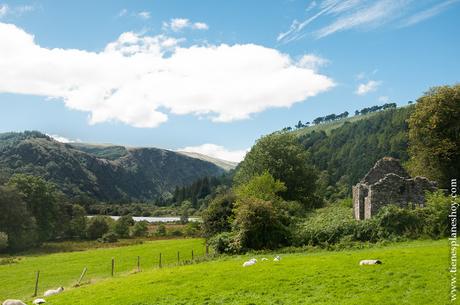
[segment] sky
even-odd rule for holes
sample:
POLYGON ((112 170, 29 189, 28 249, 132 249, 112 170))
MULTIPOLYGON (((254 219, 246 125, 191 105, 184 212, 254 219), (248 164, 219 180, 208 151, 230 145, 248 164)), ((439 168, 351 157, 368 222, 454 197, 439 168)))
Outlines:
POLYGON ((350 112, 373 105, 394 102, 402 106, 419 97, 432 86, 458 84, 460 67, 460 0, 374 0, 343 0, 303 1, 297 0, 261 1, 188 0, 88 1, 0 1, 0 132, 38 130, 64 142, 107 143, 130 146, 145 146, 197 152, 232 161, 239 161, 258 138, 274 131, 332 113, 350 112))

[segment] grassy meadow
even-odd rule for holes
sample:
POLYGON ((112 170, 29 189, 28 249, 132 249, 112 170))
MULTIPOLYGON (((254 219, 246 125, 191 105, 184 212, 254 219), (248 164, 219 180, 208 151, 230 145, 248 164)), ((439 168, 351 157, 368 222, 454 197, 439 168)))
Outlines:
MULTIPOLYGON (((354 304, 411 304, 448 304, 449 275, 447 271, 448 259, 448 246, 446 240, 430 241, 400 242, 383 247, 378 246, 366 249, 335 252, 325 251, 303 253, 283 254, 281 262, 272 262, 273 255, 255 255, 260 261, 255 265, 244 269, 241 265, 250 255, 224 257, 216 260, 198 264, 147 270, 141 273, 119 276, 113 279, 105 279, 76 288, 69 288, 60 295, 48 298, 48 304, 59 305, 78 304, 119 305, 188 304, 354 304), (359 266, 360 259, 382 259, 383 265, 367 266, 359 266), (269 261, 261 262, 260 257, 270 257, 269 261)), ((2 276, 1 293, 3 298, 6 291, 12 292, 14 288, 17 295, 28 295, 32 285, 16 282, 24 272, 29 274, 28 281, 36 266, 27 260, 47 261, 55 266, 56 274, 53 283, 71 283, 78 272, 82 262, 88 257, 101 262, 97 272, 102 277, 108 272, 107 259, 116 253, 104 253, 104 259, 97 259, 99 250, 88 253, 65 253, 57 260, 55 254, 49 257, 27 258, 20 264, 9 266, 8 280, 2 276)), ((185 240, 175 243, 171 241, 158 242, 137 247, 128 247, 113 250, 121 257, 128 259, 124 266, 124 270, 129 270, 131 265, 129 259, 142 249, 146 253, 151 253, 160 248, 174 251, 179 248, 188 249, 192 246, 200 246, 201 240, 185 240)), ((2 274, 7 270, 2 266, 2 274)))
POLYGON ((46 290, 62 286, 67 289, 76 283, 84 267, 87 267, 87 273, 82 282, 86 282, 89 280, 93 283, 105 278, 111 277, 111 259, 115 258, 115 277, 122 276, 137 270, 137 256, 140 256, 141 269, 146 270, 158 268, 160 252, 162 256, 162 262, 164 266, 177 263, 177 252, 180 252, 181 260, 190 260, 192 249, 197 257, 203 256, 205 251, 203 239, 176 239, 174 240, 163 240, 148 242, 141 244, 122 247, 93 249, 84 251, 38 255, 28 255, 17 257, 16 263, 0 265, 0 301, 9 298, 29 299, 34 292, 35 276, 36 271, 40 269, 39 296, 46 290))

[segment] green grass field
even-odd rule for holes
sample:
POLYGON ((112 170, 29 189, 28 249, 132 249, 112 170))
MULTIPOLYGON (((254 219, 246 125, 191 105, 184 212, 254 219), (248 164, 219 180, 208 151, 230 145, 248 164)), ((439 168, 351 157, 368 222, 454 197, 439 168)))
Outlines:
MULTIPOLYGON (((192 304, 326 304, 337 305, 358 304, 362 305, 421 304, 433 305, 449 303, 448 245, 446 241, 414 241, 360 250, 350 250, 339 252, 330 252, 326 251, 283 255, 281 262, 260 262, 253 266, 244 268, 240 265, 251 256, 233 256, 198 264, 157 269, 100 281, 77 288, 68 289, 62 294, 49 298, 47 304, 58 305, 81 304, 115 305, 192 304), (382 259, 383 265, 367 266, 358 266, 360 259, 382 259)), ((200 245, 198 240, 189 240, 190 245, 200 245)), ((7 275, 11 279, 16 278, 18 271, 14 271, 16 275, 7 275)), ((20 285, 6 282, 11 287, 20 287, 20 285)), ((21 264, 11 267, 11 269, 20 268, 21 264)), ((2 284, 2 295, 7 290, 2 284)), ((133 254, 132 249, 125 249, 133 254)), ((73 260, 66 260, 69 265, 73 260)), ((33 268, 24 269, 31 272, 33 268)))
POLYGON ((157 268, 159 261, 159 255, 161 251, 163 265, 173 264, 177 263, 177 252, 180 252, 181 260, 191 260, 191 250, 197 256, 203 256, 205 251, 203 239, 177 239, 148 242, 139 245, 111 248, 105 248, 83 251, 33 256, 33 255, 22 256, 17 263, 6 265, 0 265, 0 300, 11 298, 29 299, 34 292, 35 278, 35 272, 40 269, 39 295, 42 295, 45 290, 62 286, 67 288, 73 286, 77 281, 84 267, 89 268, 83 281, 90 279, 93 283, 111 276, 111 259, 115 258, 115 277, 123 276, 137 269, 137 256, 140 256, 141 269, 146 270, 157 268))

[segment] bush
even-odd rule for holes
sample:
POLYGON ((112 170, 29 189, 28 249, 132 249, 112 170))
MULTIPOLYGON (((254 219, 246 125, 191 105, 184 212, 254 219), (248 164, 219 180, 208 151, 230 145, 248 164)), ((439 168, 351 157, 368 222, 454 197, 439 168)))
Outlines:
POLYGON ((274 249, 284 245, 288 245, 290 237, 290 232, 288 228, 283 222, 283 215, 274 207, 272 202, 254 198, 244 198, 239 200, 235 215, 234 230, 236 238, 235 241, 240 244, 242 249, 274 249))
POLYGON ((148 235, 148 222, 146 221, 138 221, 140 222, 136 222, 132 228, 132 230, 131 235, 134 237, 144 237, 148 235))
POLYGON ((86 231, 87 235, 87 238, 94 240, 100 238, 109 231, 109 226, 108 222, 107 217, 101 216, 97 216, 89 219, 86 231))
POLYGON ((234 233, 228 232, 224 232, 219 234, 218 234, 209 239, 208 242, 209 246, 217 253, 227 253, 232 254, 239 253, 241 249, 239 245, 235 242, 235 238, 234 233))
POLYGON ((426 216, 424 214, 422 210, 418 209, 414 210, 405 208, 401 208, 394 205, 388 205, 381 208, 375 219, 378 230, 379 238, 391 238, 399 236, 415 238, 419 237, 423 234, 426 216))
POLYGON ((156 232, 157 235, 160 236, 166 236, 166 226, 164 224, 160 224, 157 229, 156 232))
POLYGON ((4 251, 8 246, 8 235, 6 233, 2 232, 0 232, 0 252, 4 251))
POLYGON ((112 232, 110 232, 103 235, 102 238, 98 239, 99 242, 108 243, 113 243, 118 241, 118 237, 116 233, 112 232))
POLYGON ((203 220, 203 229, 205 237, 210 237, 217 234, 231 230, 231 224, 230 219, 232 218, 233 214, 234 203, 236 199, 232 192, 227 192, 219 195, 211 201, 208 208, 204 212, 202 216, 203 220))
POLYGON ((134 225, 134 221, 132 217, 130 216, 121 216, 115 223, 114 227, 114 231, 119 237, 124 238, 125 238, 129 237, 129 234, 130 226, 134 225))
POLYGON ((201 234, 202 233, 201 228, 201 224, 198 222, 190 222, 186 225, 185 229, 185 233, 187 236, 194 237, 199 237, 201 234))

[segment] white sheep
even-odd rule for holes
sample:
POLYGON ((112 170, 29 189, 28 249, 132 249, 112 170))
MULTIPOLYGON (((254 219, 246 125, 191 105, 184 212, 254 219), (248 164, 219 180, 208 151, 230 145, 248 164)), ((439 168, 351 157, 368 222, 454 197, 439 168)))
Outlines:
POLYGON ((275 262, 277 262, 281 260, 281 258, 278 254, 274 259, 275 262))
POLYGON ((255 264, 256 264, 257 260, 256 259, 252 259, 243 263, 243 267, 246 267, 251 266, 255 264))
POLYGON ((19 300, 9 299, 7 300, 6 300, 1 304, 4 305, 26 305, 25 303, 19 300))
POLYGON ((381 264, 383 263, 379 260, 361 260, 359 264, 360 265, 372 265, 381 264))
POLYGON ((33 302, 33 304, 37 305, 40 304, 46 303, 47 302, 43 299, 39 298, 37 300, 36 298, 33 302))
POLYGON ((63 290, 64 292, 64 287, 58 287, 60 288, 49 290, 47 290, 44 294, 45 298, 46 297, 58 294, 62 292, 63 290))

